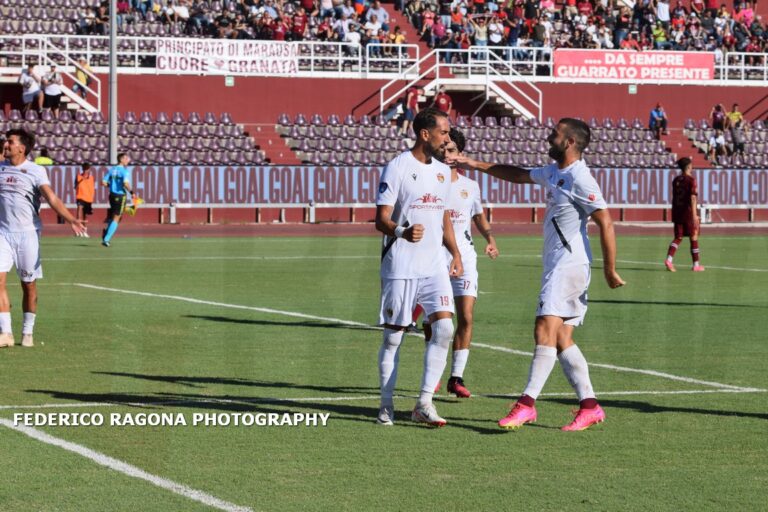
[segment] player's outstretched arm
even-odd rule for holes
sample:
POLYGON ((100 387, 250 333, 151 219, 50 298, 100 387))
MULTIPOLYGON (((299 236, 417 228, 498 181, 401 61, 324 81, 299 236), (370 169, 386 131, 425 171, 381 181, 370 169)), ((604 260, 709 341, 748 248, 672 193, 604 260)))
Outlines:
POLYGON ((591 218, 599 226, 603 261, 603 268, 605 278, 610 288, 617 288, 626 284, 616 271, 615 267, 616 255, 616 249, 615 236, 613 224, 611 217, 607 209, 597 210, 591 214, 591 218))
POLYGON ((78 234, 85 231, 85 223, 82 221, 75 218, 64 205, 49 185, 40 185, 40 190, 51 208, 68 223, 69 223, 73 231, 78 234))
POLYGON ((466 169, 475 169, 504 180, 516 183, 534 183, 530 176, 530 170, 515 166, 498 164, 478 161, 470 158, 465 155, 448 156, 445 163, 451 166, 456 165, 466 169))
POLYGON ((448 210, 444 211, 443 228, 443 244, 451 254, 452 258, 449 267, 449 275, 452 277, 462 276, 463 272, 463 265, 457 243, 456 244, 455 234, 448 210))
POLYGON ((487 243, 484 253, 494 260, 499 254, 495 239, 492 234, 490 225, 483 212, 473 216, 473 220, 478 230, 485 239, 487 243))
POLYGON ((396 224, 391 218, 393 207, 389 205, 377 205, 375 224, 377 230, 390 237, 400 237, 410 242, 414 243, 419 241, 423 238, 424 226, 420 224, 416 224, 405 228, 396 224))

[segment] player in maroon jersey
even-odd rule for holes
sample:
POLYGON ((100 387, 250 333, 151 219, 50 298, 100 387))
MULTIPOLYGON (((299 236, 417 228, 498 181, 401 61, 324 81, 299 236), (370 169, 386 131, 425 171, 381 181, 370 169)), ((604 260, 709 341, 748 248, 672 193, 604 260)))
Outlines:
POLYGON ((680 175, 673 180, 672 187, 672 218, 674 225, 674 240, 670 243, 665 264, 667 269, 672 272, 676 271, 672 260, 684 236, 689 236, 693 263, 692 271, 699 272, 706 270, 699 262, 699 253, 698 238, 700 223, 697 211, 697 183, 692 173, 693 169, 691 158, 685 157, 678 160, 677 164, 681 171, 680 175))

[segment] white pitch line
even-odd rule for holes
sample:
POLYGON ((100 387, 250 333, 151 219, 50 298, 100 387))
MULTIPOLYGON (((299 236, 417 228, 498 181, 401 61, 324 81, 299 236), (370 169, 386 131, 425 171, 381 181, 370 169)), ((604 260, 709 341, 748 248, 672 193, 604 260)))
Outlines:
MULTIPOLYGON (((262 312, 281 315, 337 323, 352 326, 369 328, 377 328, 364 323, 287 311, 209 301, 180 296, 143 292, 105 287, 81 283, 73 283, 74 286, 131 295, 175 300, 197 304, 208 305, 227 308, 262 312)), ((758 388, 747 388, 714 382, 689 378, 651 370, 638 369, 613 365, 594 363, 590 363, 590 366, 604 368, 616 371, 637 373, 679 381, 725 389, 744 390, 758 388)), ((473 346, 519 355, 530 357, 532 353, 494 345, 473 342, 473 346)))
MULTIPOLYGON (((742 391, 755 389, 757 388, 748 388, 715 382, 689 378, 652 370, 639 369, 613 365, 589 362, 589 366, 603 368, 623 372, 636 373, 664 378, 666 379, 714 387, 716 388, 727 389, 742 391)), ((473 342, 471 346, 484 348, 518 355, 531 357, 533 354, 529 352, 476 342, 473 342)))
POLYGON ((58 438, 31 427, 16 425, 11 421, 0 417, 0 424, 12 430, 16 431, 40 442, 61 448, 81 456, 98 464, 128 476, 146 481, 156 486, 219 510, 230 512, 253 512, 251 508, 239 506, 215 497, 204 492, 156 475, 151 474, 137 467, 81 445, 58 438))

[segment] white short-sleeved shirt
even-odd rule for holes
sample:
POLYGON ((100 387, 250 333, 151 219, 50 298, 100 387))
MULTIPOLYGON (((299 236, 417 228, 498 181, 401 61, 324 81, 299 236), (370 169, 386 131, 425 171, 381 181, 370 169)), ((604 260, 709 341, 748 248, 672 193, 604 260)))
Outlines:
POLYGON ((446 264, 442 247, 444 213, 448 203, 451 186, 451 172, 449 167, 435 159, 429 164, 422 164, 408 151, 401 154, 388 163, 380 179, 376 204, 393 206, 392 220, 401 226, 420 224, 424 226, 424 236, 419 242, 413 243, 401 238, 384 237, 381 270, 381 277, 391 279, 407 279, 422 278, 445 272, 446 264))
POLYGON ((23 94, 27 95, 27 94, 31 95, 37 93, 40 89, 40 85, 39 81, 35 76, 31 75, 26 71, 24 71, 20 78, 19 82, 22 86, 23 94))
POLYGON ((546 188, 547 207, 544 223, 544 246, 542 255, 545 272, 559 266, 563 266, 592 263, 592 256, 587 235, 587 224, 589 216, 595 211, 608 208, 596 180, 591 175, 587 166, 583 160, 579 160, 561 171, 555 163, 545 167, 534 169, 530 172, 531 179, 546 188))
POLYGON ((55 73, 48 73, 44 78, 46 84, 43 92, 47 95, 54 96, 62 94, 61 88, 62 80, 61 75, 57 72, 55 73))
POLYGON ((41 230, 42 225, 39 215, 41 200, 40 186, 51 184, 45 168, 27 160, 16 168, 7 161, 0 162, 0 232, 7 233, 41 230))
MULTIPOLYGON (((478 183, 460 174, 458 180, 451 183, 451 187, 448 204, 449 213, 454 230, 456 241, 463 263, 469 263, 477 258, 471 232, 472 218, 476 215, 482 213, 481 195, 478 183)), ((446 257, 449 262, 451 257, 446 248, 446 257)))

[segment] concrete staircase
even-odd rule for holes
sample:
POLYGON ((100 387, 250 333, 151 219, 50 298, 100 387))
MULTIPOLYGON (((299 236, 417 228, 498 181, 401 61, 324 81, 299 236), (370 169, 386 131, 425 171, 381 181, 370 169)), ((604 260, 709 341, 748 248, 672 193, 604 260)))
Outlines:
POLYGON ((272 164, 281 165, 301 165, 301 161, 287 143, 287 139, 281 137, 277 131, 275 125, 263 124, 245 124, 244 128, 253 139, 255 143, 265 154, 265 158, 269 160, 272 164))
POLYGON ((671 129, 668 135, 662 135, 661 139, 670 152, 676 154, 677 158, 688 157, 692 158, 693 167, 696 169, 703 169, 712 167, 705 154, 698 149, 688 137, 684 134, 682 130, 676 129, 671 129))

